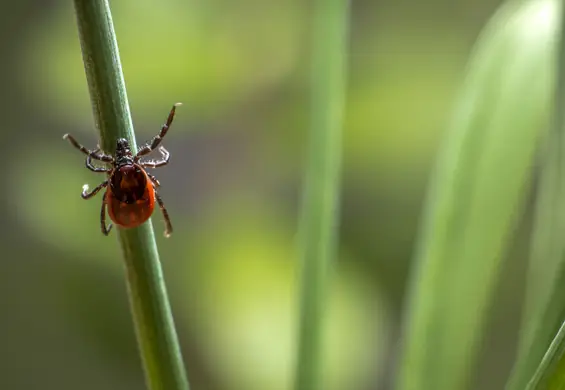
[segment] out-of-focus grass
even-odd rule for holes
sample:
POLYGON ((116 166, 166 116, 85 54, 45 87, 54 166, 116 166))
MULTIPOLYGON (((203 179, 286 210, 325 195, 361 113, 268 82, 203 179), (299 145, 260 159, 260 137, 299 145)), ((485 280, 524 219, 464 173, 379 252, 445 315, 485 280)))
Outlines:
POLYGON ((483 32, 472 55, 464 84, 449 126, 425 207, 408 299, 405 335, 397 387, 402 390, 468 389, 484 333, 487 310, 494 298, 493 294, 499 278, 499 270, 515 226, 524 209, 540 132, 545 124, 551 92, 552 48, 555 26, 556 0, 534 0, 526 2, 509 2, 496 13, 483 32))
MULTIPOLYGON (((161 110, 157 102, 180 101, 184 103, 183 110, 199 120, 205 120, 225 114, 235 104, 249 98, 259 91, 266 93, 280 82, 296 64, 299 55, 295 42, 300 40, 301 28, 286 28, 300 22, 302 17, 300 3, 275 0, 250 6, 227 2, 208 1, 195 5, 189 2, 177 0, 164 0, 156 6, 149 3, 132 8, 131 4, 118 1, 111 3, 120 44, 121 60, 127 76, 130 101, 135 121, 144 120, 150 122, 161 110), (276 8, 276 17, 263 17, 272 7, 276 8), (155 29, 138 28, 147 25, 159 26, 155 29), (163 72, 163 63, 167 63, 167 71, 163 72), (272 52, 272 47, 277 47, 275 56, 272 52), (259 35, 269 39, 257 39, 259 35)), ((49 111, 61 114, 80 123, 84 106, 89 103, 77 98, 85 94, 81 65, 75 55, 78 46, 73 37, 72 25, 64 22, 71 16, 67 8, 61 6, 52 18, 42 19, 37 27, 41 32, 26 50, 28 70, 33 83, 40 86, 38 93, 49 111), (63 88, 66 94, 57 92, 63 88)), ((144 135, 141 129, 136 129, 138 135, 144 135)), ((181 127, 176 129, 177 133, 183 131, 181 127)))
POLYGON ((299 258, 300 262, 300 311, 295 383, 295 390, 313 390, 322 389, 323 330, 330 271, 337 247, 337 234, 341 164, 342 125, 345 99, 349 9, 348 0, 316 0, 312 25, 311 60, 311 117, 308 152, 304 178, 304 190, 300 224, 299 258))
POLYGON ((558 1, 553 1, 554 16, 551 20, 552 27, 557 38, 557 31, 561 31, 558 55, 555 56, 556 68, 559 72, 556 81, 553 121, 544 149, 541 180, 538 196, 528 279, 525 309, 522 322, 522 330, 517 360, 512 373, 508 388, 514 390, 519 390, 527 387, 533 389, 562 388, 563 379, 557 371, 563 371, 561 360, 565 347, 563 340, 565 333, 562 325, 565 314, 565 256, 565 242, 563 234, 565 229, 565 136, 565 43, 563 25, 565 7, 558 1))

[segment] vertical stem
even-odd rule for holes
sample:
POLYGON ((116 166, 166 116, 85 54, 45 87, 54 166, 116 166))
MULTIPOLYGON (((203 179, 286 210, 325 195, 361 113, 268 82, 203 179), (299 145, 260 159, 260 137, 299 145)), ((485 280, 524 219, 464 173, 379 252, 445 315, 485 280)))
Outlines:
MULTIPOLYGON (((168 299, 151 221, 139 227, 131 229, 117 229, 125 263, 128 288, 134 324, 145 371, 147 385, 152 390, 188 390, 189 388, 168 299)), ((134 154, 137 150, 115 35, 108 0, 74 0, 75 9, 84 64, 93 108, 94 117, 100 134, 101 146, 107 153, 114 152, 117 139, 122 138, 129 140, 134 154)))
POLYGON ((341 138, 343 111, 346 82, 346 66, 349 5, 347 0, 316 0, 314 9, 311 80, 312 104, 311 123, 307 165, 304 180, 304 190, 300 225, 301 243, 300 249, 301 271, 300 275, 301 285, 299 331, 295 385, 295 390, 316 390, 322 388, 321 375, 322 341, 324 322, 324 309, 330 274, 330 270, 336 248, 336 229, 338 222, 341 152, 341 138))

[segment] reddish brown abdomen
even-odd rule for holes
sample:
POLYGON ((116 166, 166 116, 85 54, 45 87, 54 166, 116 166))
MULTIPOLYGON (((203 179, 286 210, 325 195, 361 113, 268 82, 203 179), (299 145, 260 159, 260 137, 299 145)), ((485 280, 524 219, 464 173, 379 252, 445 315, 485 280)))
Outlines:
POLYGON ((106 199, 108 214, 114 223, 120 226, 128 228, 132 228, 140 225, 149 219, 154 210, 155 204, 155 195, 153 186, 143 169, 134 165, 128 165, 117 169, 110 180, 111 184, 108 188, 106 199))

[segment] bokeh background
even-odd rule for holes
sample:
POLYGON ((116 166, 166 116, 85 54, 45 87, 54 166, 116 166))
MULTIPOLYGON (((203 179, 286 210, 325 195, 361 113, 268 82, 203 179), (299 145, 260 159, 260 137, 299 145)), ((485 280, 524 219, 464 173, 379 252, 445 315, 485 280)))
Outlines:
MULTIPOLYGON (((297 297, 295 240, 309 110, 308 72, 311 5, 309 1, 140 0, 111 2, 132 113, 139 143, 156 134, 174 102, 184 102, 164 143, 172 154, 171 165, 155 172, 176 231, 168 241, 162 237, 163 225, 159 213, 153 220, 190 381, 194 389, 288 389, 293 365, 297 297)), ((107 238, 100 234, 98 217, 101 196, 85 202, 79 196, 83 184, 96 185, 104 178, 85 169, 83 156, 60 138, 68 131, 91 148, 97 144, 71 0, 25 0, 5 3, 0 16, 0 102, 4 189, 0 194, 0 243, 3 249, 0 259, 0 389, 142 389, 144 385, 128 305, 120 254, 115 234, 107 238)), ((491 0, 449 1, 353 0, 352 5, 348 91, 344 132, 344 156, 339 257, 331 291, 324 366, 327 390, 390 389, 396 361, 404 293, 426 185, 473 44, 481 28, 500 2, 491 0)), ((474 381, 478 389, 501 389, 512 362, 522 294, 525 258, 519 245, 509 256, 474 381)))

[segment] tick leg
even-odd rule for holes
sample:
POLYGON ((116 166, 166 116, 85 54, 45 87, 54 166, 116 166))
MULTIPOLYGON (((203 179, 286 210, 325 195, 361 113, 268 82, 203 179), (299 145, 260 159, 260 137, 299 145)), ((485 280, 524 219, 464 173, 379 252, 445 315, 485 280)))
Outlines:
POLYGON ((160 160, 155 160, 141 161, 139 164, 144 167, 153 168, 157 168, 168 164, 170 160, 170 154, 163 146, 159 146, 159 151, 163 154, 163 158, 160 160))
MULTIPOLYGON (((111 172, 111 169, 102 167, 97 167, 92 164, 92 156, 93 155, 89 154, 86 159, 86 167, 90 170, 94 172, 111 172)), ((96 149, 96 150, 91 153, 96 153, 100 151, 100 149, 96 149)))
POLYGON ((82 152, 88 155, 91 153, 91 152, 78 142, 73 136, 69 134, 65 134, 63 137, 63 139, 67 139, 74 147, 78 149, 82 152))
POLYGON ((81 195, 84 200, 89 199, 97 194, 100 190, 104 188, 108 185, 108 181, 107 180, 102 183, 96 187, 90 192, 88 192, 89 188, 88 184, 84 184, 82 192, 81 195))
POLYGON ((156 198, 164 218, 166 228, 164 233, 165 237, 169 237, 172 233, 172 226, 169 215, 166 209, 162 199, 159 194, 155 190, 155 196, 156 198))
POLYGON ((139 150, 136 156, 136 161, 142 156, 148 154, 152 151, 159 145, 169 129, 169 128, 173 121, 175 115, 176 107, 180 106, 182 103, 177 103, 173 105, 173 106, 169 114, 165 124, 162 127, 160 131, 151 141, 147 143, 142 147, 139 150))
POLYGON ((157 187, 161 186, 160 185, 160 183, 158 179, 154 176, 148 172, 145 172, 151 180, 155 185, 157 187))
POLYGON ((89 150, 78 142, 74 137, 69 134, 65 134, 62 139, 67 139, 73 146, 85 154, 92 158, 103 161, 108 162, 114 162, 114 157, 101 153, 99 149, 92 151, 89 150))
POLYGON ((107 237, 111 230, 113 225, 111 224, 110 223, 107 227, 106 224, 106 194, 108 193, 104 193, 102 200, 101 212, 100 216, 100 220, 102 233, 107 237))

